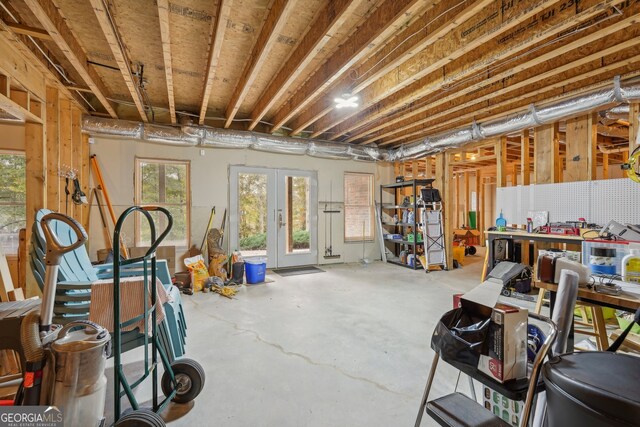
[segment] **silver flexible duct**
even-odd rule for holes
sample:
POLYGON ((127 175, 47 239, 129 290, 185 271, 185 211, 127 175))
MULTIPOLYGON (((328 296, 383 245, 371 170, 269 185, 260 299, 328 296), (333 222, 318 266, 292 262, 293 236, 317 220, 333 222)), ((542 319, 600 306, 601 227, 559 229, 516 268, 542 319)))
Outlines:
MULTIPOLYGON (((110 135, 157 143, 188 146, 200 146, 220 148, 248 148, 260 151, 311 156, 330 159, 348 159, 364 161, 398 161, 415 159, 486 138, 499 136, 584 113, 593 111, 606 105, 640 99, 640 83, 621 82, 617 76, 608 87, 583 94, 552 104, 541 107, 530 106, 527 110, 504 118, 483 123, 473 123, 469 126, 429 137, 419 142, 393 149, 385 149, 317 140, 270 135, 251 132, 186 125, 180 127, 149 124, 89 116, 85 116, 83 122, 83 131, 93 135, 110 135)), ((617 118, 622 118, 624 105, 607 110, 606 117, 610 119, 609 114, 617 118)), ((628 118, 628 106, 626 106, 626 118, 628 118)))

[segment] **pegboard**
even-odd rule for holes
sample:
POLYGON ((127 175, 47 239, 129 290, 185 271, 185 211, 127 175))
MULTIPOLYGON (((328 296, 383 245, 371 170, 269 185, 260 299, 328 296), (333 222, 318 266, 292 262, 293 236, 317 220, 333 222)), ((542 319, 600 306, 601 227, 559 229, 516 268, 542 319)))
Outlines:
POLYGON ((508 224, 526 224, 527 211, 549 211, 549 218, 550 222, 577 221, 580 217, 584 218, 589 222, 605 225, 612 219, 622 223, 640 224, 640 185, 626 178, 618 179, 535 185, 498 188, 496 199, 496 218, 501 209, 508 224))

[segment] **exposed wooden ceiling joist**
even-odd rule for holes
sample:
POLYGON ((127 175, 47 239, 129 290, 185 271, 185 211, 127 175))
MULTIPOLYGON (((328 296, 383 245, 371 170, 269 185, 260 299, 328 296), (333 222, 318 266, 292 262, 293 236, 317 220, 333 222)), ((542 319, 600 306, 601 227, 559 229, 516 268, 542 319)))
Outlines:
MULTIPOLYGON (((451 64, 456 64, 454 70, 461 70, 450 76, 437 74, 423 78, 405 89, 379 103, 376 107, 376 111, 366 115, 367 119, 372 123, 385 116, 384 122, 375 124, 353 134, 348 138, 349 142, 398 122, 409 123, 404 119, 421 113, 427 110, 427 105, 439 105, 449 101, 453 98, 470 92, 475 88, 467 83, 484 85, 486 76, 483 72, 489 63, 483 57, 476 59, 463 57, 451 64), (391 119, 386 117, 404 105, 410 105, 415 102, 422 102, 425 106, 414 106, 391 119), (448 88, 446 93, 424 99, 444 87, 448 88), (473 77, 478 77, 474 82, 473 77)), ((547 27, 542 31, 530 35, 526 34, 526 28, 539 21, 536 16, 533 21, 524 22, 514 32, 522 35, 513 38, 498 51, 488 51, 493 62, 500 64, 497 59, 509 58, 509 62, 504 65, 510 67, 517 64, 515 55, 525 52, 546 38, 556 37, 566 31, 592 19, 604 12, 602 4, 598 3, 580 11, 571 16, 571 10, 563 15, 554 15, 547 20, 547 27)), ((351 120, 338 125, 338 133, 346 133, 362 127, 362 122, 351 120)), ((561 42, 556 45, 556 54, 569 51, 561 42)), ((512 74, 508 72, 501 77, 507 77, 512 74)), ((495 45, 495 40, 490 43, 495 45)))
MULTIPOLYGON (((494 100, 508 93, 516 92, 509 102, 515 102, 523 92, 528 97, 536 92, 534 91, 523 91, 534 84, 564 73, 569 72, 605 56, 620 52, 626 49, 639 45, 640 41, 636 39, 631 39, 583 57, 577 60, 557 66, 546 72, 540 73, 534 68, 539 64, 537 58, 522 64, 516 69, 510 69, 468 87, 464 91, 441 97, 429 104, 429 109, 418 108, 418 115, 413 111, 403 116, 401 126, 389 126, 385 132, 377 134, 361 141, 362 144, 368 144, 380 139, 412 129, 426 123, 435 121, 450 114, 464 110, 468 111, 469 107, 475 106, 489 100, 494 100), (501 81, 508 76, 514 76, 513 72, 522 71, 529 69, 532 76, 517 83, 498 89, 494 89, 481 96, 477 94, 467 94, 501 81), (434 108, 449 102, 456 105, 439 112, 435 112, 434 108)), ((546 91, 599 75, 611 70, 619 68, 630 62, 635 62, 635 59, 631 58, 603 66, 591 71, 554 83, 545 85, 540 91, 546 91)), ((392 125, 397 121, 390 120, 392 125)), ((562 60, 562 56, 557 58, 562 60)))
POLYGON ((131 63, 115 27, 115 23, 112 21, 111 14, 103 0, 90 0, 94 12, 106 39, 127 87, 139 114, 143 122, 148 122, 148 120, 140 90, 131 70, 131 63))
POLYGON ((335 29, 341 26, 345 18, 356 4, 354 0, 336 0, 329 1, 323 10, 319 12, 318 16, 302 40, 271 82, 259 97, 259 101, 253 109, 249 130, 253 130, 258 123, 284 94, 290 86, 309 64, 316 54, 322 50, 332 37, 335 29))
MULTIPOLYGON (((418 41, 416 45, 416 55, 401 55, 395 61, 388 63, 384 68, 389 71, 375 79, 368 78, 354 86, 349 82, 344 88, 344 92, 358 95, 360 99, 358 109, 367 107, 383 99, 388 95, 401 89, 417 79, 439 68, 450 61, 450 52, 438 50, 439 61, 433 63, 433 55, 431 47, 442 49, 445 46, 451 46, 452 41, 457 40, 459 36, 454 30, 473 17, 483 13, 488 16, 494 12, 496 0, 479 0, 471 3, 465 8, 457 12, 453 18, 443 22, 435 21, 434 24, 438 26, 430 31, 426 38, 418 41), (493 2, 494 8, 489 7, 493 2)), ((339 110, 331 109, 330 113, 320 119, 314 126, 312 137, 316 137, 340 122, 357 114, 357 110, 350 112, 339 110)), ((333 100, 326 96, 318 103, 310 107, 311 114, 315 116, 317 111, 324 111, 333 106, 333 100)), ((336 139, 341 135, 333 134, 330 139, 336 139)))
POLYGON ((45 40, 53 40, 50 34, 44 30, 21 24, 17 23, 5 22, 4 24, 14 32, 17 34, 21 34, 45 40))
POLYGON ((219 0, 216 16, 212 21, 212 28, 209 45, 207 67, 205 71, 204 85, 202 99, 200 103, 199 123, 201 126, 204 122, 209 101, 214 82, 216 69, 218 65, 226 28, 230 13, 233 0, 219 0))
POLYGON ((274 124, 271 131, 276 131, 315 99, 334 82, 367 54, 372 48, 376 40, 383 39, 389 36, 395 26, 407 18, 405 14, 419 2, 418 0, 385 0, 374 12, 339 49, 335 54, 330 57, 314 75, 301 87, 296 92, 278 111, 272 120, 274 124))
POLYGON ((226 109, 226 120, 224 126, 226 129, 230 126, 256 77, 258 71, 265 61, 276 39, 289 17, 296 3, 296 0, 274 0, 261 30, 248 61, 245 66, 228 105, 226 109))
MULTIPOLYGON (((359 93, 360 100, 360 107, 349 113, 342 111, 334 111, 324 117, 315 124, 312 137, 316 137, 355 116, 361 111, 389 97, 410 86, 411 97, 415 100, 430 93, 424 88, 418 88, 415 82, 427 77, 430 73, 437 72, 444 79, 444 70, 440 69, 455 60, 481 47, 491 40, 518 26, 558 1, 556 0, 543 0, 538 2, 533 6, 526 2, 522 2, 514 6, 509 12, 509 17, 489 30, 481 31, 481 23, 487 21, 498 11, 502 9, 502 1, 495 1, 481 11, 474 9, 473 19, 468 19, 470 15, 466 14, 458 20, 457 31, 450 30, 446 35, 430 45, 420 53, 396 68, 359 93), (458 41, 464 37, 464 44, 458 41)), ((351 129, 339 128, 331 134, 330 139, 335 140, 351 129)), ((412 101, 402 101, 403 105, 412 101)))
POLYGON ((171 50, 171 42, 169 20, 169 0, 157 0, 158 14, 160 26, 160 30, 165 74, 169 107, 170 113, 170 119, 172 124, 176 124, 176 112, 174 92, 172 63, 171 50))
POLYGON ((26 4, 71 64, 92 91, 96 97, 112 118, 117 118, 117 114, 106 97, 107 91, 94 69, 89 66, 86 54, 59 13, 54 3, 50 0, 24 0, 26 4))

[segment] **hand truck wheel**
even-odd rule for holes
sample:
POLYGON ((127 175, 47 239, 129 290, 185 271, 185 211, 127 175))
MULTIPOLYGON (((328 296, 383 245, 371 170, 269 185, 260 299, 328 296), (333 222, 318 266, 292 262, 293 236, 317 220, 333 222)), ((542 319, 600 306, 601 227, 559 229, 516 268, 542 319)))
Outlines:
POLYGON ((137 410, 132 410, 124 414, 114 425, 116 427, 165 427, 166 425, 163 419, 158 414, 147 408, 141 408, 137 410))
MULTIPOLYGON (((195 399, 203 389, 205 380, 205 374, 201 365, 194 360, 185 358, 174 361, 171 366, 177 385, 177 392, 172 401, 179 403, 186 403, 195 399)), ((160 385, 165 396, 169 396, 173 391, 175 387, 168 372, 164 371, 160 385)))

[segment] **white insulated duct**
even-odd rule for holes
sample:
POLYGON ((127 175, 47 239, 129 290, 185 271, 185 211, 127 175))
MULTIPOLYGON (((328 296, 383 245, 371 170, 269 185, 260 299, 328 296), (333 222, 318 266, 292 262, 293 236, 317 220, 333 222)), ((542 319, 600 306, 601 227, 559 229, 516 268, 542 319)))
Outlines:
MULTIPOLYGON (((414 159, 483 139, 503 135, 591 111, 609 104, 627 102, 640 99, 640 83, 622 83, 617 76, 609 87, 583 94, 552 104, 541 107, 530 106, 527 110, 501 119, 483 123, 473 123, 468 127, 457 129, 427 138, 419 142, 389 150, 372 147, 308 139, 279 136, 243 131, 186 125, 178 127, 149 124, 88 116, 83 118, 83 131, 93 135, 110 135, 157 143, 188 146, 200 145, 205 147, 224 148, 249 148, 260 151, 311 156, 332 159, 350 159, 364 161, 398 161, 414 159)), ((623 114, 615 109, 625 105, 608 110, 607 114, 623 114)))

